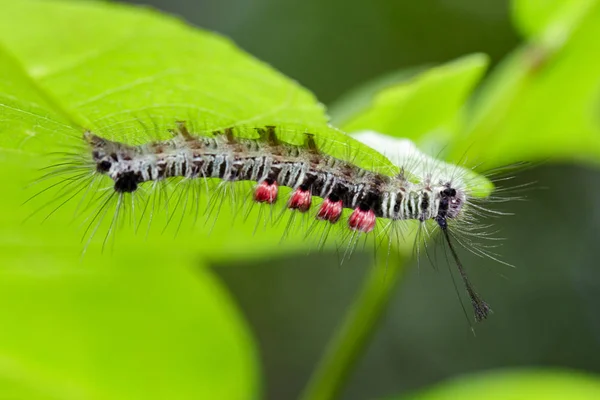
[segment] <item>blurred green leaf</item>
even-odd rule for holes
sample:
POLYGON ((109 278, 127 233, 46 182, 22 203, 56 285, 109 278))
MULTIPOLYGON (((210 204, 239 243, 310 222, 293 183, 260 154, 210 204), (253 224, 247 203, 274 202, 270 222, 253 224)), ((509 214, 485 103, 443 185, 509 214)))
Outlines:
MULTIPOLYGON (((538 34, 511 55, 498 67, 486 82, 473 102, 466 129, 458 143, 465 143, 454 148, 454 155, 461 154, 468 145, 471 151, 487 162, 501 164, 524 160, 574 160, 597 163, 600 157, 600 59, 597 55, 600 48, 600 3, 596 1, 584 2, 561 2, 561 12, 551 12, 547 18, 542 12, 539 20, 535 19, 537 8, 527 2, 515 2, 519 24, 526 26, 527 33, 538 34)), ((552 2, 558 8, 558 2, 552 2)))
POLYGON ((469 400, 473 399, 500 400, 594 400, 600 398, 600 381, 598 377, 574 371, 546 370, 516 370, 490 372, 471 375, 440 384, 429 390, 410 396, 402 396, 397 399, 424 400, 446 400, 454 399, 469 400))
POLYGON ((513 18, 516 26, 525 37, 534 38, 545 41, 549 46, 553 42, 557 45, 566 40, 570 33, 576 27, 595 4, 597 0, 513 0, 512 4, 513 18))
POLYGON ((479 80, 487 67, 488 61, 486 55, 476 54, 461 58, 447 64, 432 68, 418 75, 409 81, 384 89, 375 96, 369 108, 355 115, 342 127, 345 131, 352 132, 364 130, 371 130, 397 137, 409 138, 419 144, 423 150, 436 152, 454 135, 460 120, 460 111, 473 88, 479 80))
POLYGON ((446 149, 450 160, 461 160, 467 157, 470 164, 482 164, 484 168, 526 160, 574 160, 597 163, 600 158, 600 59, 597 55, 600 49, 597 39, 600 35, 600 4, 597 0, 557 1, 514 0, 513 5, 515 23, 530 40, 504 60, 483 83, 482 87, 469 100, 468 107, 464 107, 468 96, 488 63, 478 54, 430 70, 419 75, 410 82, 383 89, 374 97, 371 107, 355 114, 343 127, 347 131, 370 129, 395 136, 411 138, 429 153, 446 149))
POLYGON ((256 398, 258 390, 257 362, 251 339, 226 293, 202 267, 157 251, 132 251, 128 249, 114 254, 115 258, 90 258, 79 264, 78 246, 58 247, 41 244, 19 245, 3 241, 1 246, 0 295, 0 320, 3 327, 0 331, 0 399, 141 399, 256 398))
POLYGON ((392 72, 375 78, 349 90, 333 103, 328 106, 328 112, 332 119, 332 123, 336 126, 343 126, 350 119, 355 117, 369 107, 377 93, 391 86, 402 84, 431 67, 430 65, 424 65, 413 67, 392 72))
POLYGON ((302 124, 305 120, 319 127, 327 126, 324 111, 313 95, 282 75, 241 51, 226 39, 215 34, 199 31, 174 18, 156 13, 148 8, 90 2, 3 1, 0 37, 3 44, 18 60, 40 89, 55 99, 54 106, 60 106, 81 126, 123 141, 144 140, 139 119, 145 120, 161 137, 168 137, 167 129, 174 127, 173 118, 201 120, 205 131, 247 122, 259 126, 266 123, 302 124), (119 123, 118 130, 110 125, 119 123))

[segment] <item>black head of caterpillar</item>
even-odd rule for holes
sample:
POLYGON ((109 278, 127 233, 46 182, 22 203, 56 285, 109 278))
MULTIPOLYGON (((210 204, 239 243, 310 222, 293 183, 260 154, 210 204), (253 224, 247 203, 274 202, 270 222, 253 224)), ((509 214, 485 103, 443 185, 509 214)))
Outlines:
POLYGON ((490 310, 474 290, 457 255, 448 227, 449 220, 460 219, 468 199, 467 190, 449 180, 430 177, 417 182, 408 179, 404 173, 392 176, 361 168, 348 161, 333 157, 318 150, 313 134, 305 133, 305 144, 301 146, 286 143, 278 138, 274 125, 256 129, 259 137, 255 139, 236 137, 233 127, 214 132, 213 136, 196 136, 191 134, 183 121, 179 122, 171 139, 134 146, 102 138, 88 131, 84 136, 89 145, 96 173, 110 177, 113 181, 114 192, 119 195, 135 192, 145 182, 165 180, 178 177, 189 180, 215 178, 230 182, 245 181, 256 182, 252 199, 258 203, 274 204, 279 198, 279 187, 284 186, 293 189, 285 205, 288 209, 303 213, 310 211, 314 195, 323 199, 315 215, 316 219, 335 224, 341 220, 344 208, 353 210, 345 223, 353 234, 367 234, 375 229, 377 218, 393 221, 416 220, 422 222, 433 220, 441 230, 456 263, 474 308, 476 321, 486 318, 490 310))

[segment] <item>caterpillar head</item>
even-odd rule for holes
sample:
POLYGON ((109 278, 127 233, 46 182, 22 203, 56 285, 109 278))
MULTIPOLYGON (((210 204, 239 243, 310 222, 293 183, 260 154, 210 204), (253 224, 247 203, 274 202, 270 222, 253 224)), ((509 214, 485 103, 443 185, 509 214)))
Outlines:
POLYGON ((457 218, 460 214, 466 198, 464 191, 451 187, 448 183, 439 193, 439 202, 438 213, 435 219, 442 229, 447 228, 447 218, 457 218))
POLYGON ((447 204, 446 217, 449 218, 455 218, 459 216, 466 199, 464 191, 450 187, 448 187, 440 192, 441 198, 441 202, 447 204))

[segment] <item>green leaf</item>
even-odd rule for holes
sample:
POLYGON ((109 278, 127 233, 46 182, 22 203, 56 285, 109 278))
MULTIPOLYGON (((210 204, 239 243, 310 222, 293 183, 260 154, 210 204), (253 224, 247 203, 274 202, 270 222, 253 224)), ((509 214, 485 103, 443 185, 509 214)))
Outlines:
POLYGON ((544 41, 550 46, 553 42, 557 45, 565 41, 570 33, 582 20, 597 0, 513 0, 512 4, 513 18, 516 26, 524 36, 544 41))
POLYGON ((227 40, 214 34, 198 31, 173 18, 158 14, 148 9, 89 2, 35 2, 25 5, 21 2, 4 4, 0 36, 5 46, 15 55, 42 90, 50 94, 73 119, 85 128, 108 134, 110 139, 133 141, 142 139, 138 119, 164 117, 157 128, 166 137, 168 128, 173 128, 174 122, 166 119, 200 118, 207 131, 246 122, 258 125, 268 123, 300 123, 307 120, 319 127, 327 125, 323 109, 308 92, 263 64, 243 53, 227 40), (116 122, 130 122, 115 129, 108 129, 107 125, 116 122))
POLYGON ((460 123, 460 112, 469 94, 484 72, 488 62, 487 56, 480 54, 476 54, 461 58, 447 64, 432 68, 409 81, 392 86, 379 92, 374 98, 370 107, 355 116, 342 126, 348 132, 371 130, 397 137, 409 138, 428 151, 436 152, 455 135, 456 130, 460 123))
POLYGON ((1 248, 0 299, 3 305, 0 314, 0 398, 23 399, 141 399, 255 398, 258 392, 255 354, 246 328, 238 317, 230 299, 208 272, 186 259, 180 260, 157 251, 117 251, 114 259, 96 258, 79 263, 77 246, 59 247, 44 244, 12 243, 3 240, 1 248))
POLYGON ((598 377, 573 371, 549 370, 515 370, 490 372, 471 375, 438 385, 434 388, 415 395, 398 397, 398 399, 425 400, 448 400, 453 399, 472 400, 484 398, 488 400, 556 400, 568 399, 573 400, 591 400, 600 398, 600 381, 598 377))
MULTIPOLYGON (((598 109, 600 102, 600 60, 596 55, 600 49, 597 39, 600 35, 600 3, 596 1, 584 2, 553 2, 556 11, 540 14, 540 18, 536 19, 536 2, 515 2, 519 24, 532 36, 529 42, 518 49, 499 66, 486 82, 473 105, 464 134, 465 141, 473 142, 471 150, 485 160, 494 163, 501 164, 524 160, 573 160, 597 163, 600 158, 600 120, 598 109)), ((454 149, 456 156, 464 151, 465 144, 454 149)))
POLYGON ((394 85, 405 83, 410 79, 421 73, 431 67, 430 65, 420 65, 422 66, 413 67, 392 72, 375 78, 349 90, 328 107, 328 112, 332 119, 332 123, 337 126, 342 126, 350 120, 370 107, 373 98, 381 91, 394 85))

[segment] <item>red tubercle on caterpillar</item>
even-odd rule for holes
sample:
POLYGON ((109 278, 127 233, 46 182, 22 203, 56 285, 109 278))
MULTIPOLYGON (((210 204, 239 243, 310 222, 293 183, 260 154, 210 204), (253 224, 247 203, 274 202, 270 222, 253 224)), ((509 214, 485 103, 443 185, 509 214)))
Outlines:
POLYGON ((288 205, 288 209, 296 209, 301 212, 305 212, 309 210, 312 200, 312 196, 310 190, 301 186, 296 189, 292 194, 289 200, 288 205))
POLYGON ((275 180, 268 178, 258 184, 255 189, 254 196, 254 200, 261 203, 267 203, 272 204, 276 201, 278 193, 278 186, 275 180))
POLYGON ((371 232, 375 228, 376 218, 374 211, 370 208, 359 206, 353 211, 348 220, 348 224, 350 229, 367 233, 371 232))
POLYGON ((343 209, 343 205, 342 200, 335 196, 330 196, 325 198, 317 214, 316 218, 320 220, 326 220, 332 223, 337 222, 341 216, 343 209))

